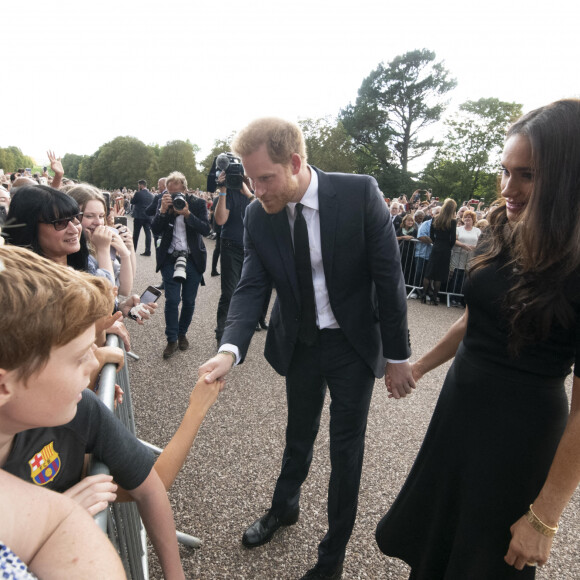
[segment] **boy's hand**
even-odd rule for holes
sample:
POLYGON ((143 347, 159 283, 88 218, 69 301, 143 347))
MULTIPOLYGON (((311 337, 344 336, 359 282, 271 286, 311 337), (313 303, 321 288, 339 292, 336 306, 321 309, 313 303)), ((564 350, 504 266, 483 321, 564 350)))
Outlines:
POLYGON ((68 496, 86 509, 93 516, 108 507, 109 502, 114 502, 116 498, 117 485, 113 483, 113 477, 110 475, 100 474, 86 477, 77 484, 65 491, 63 495, 68 496))
POLYGON ((225 380, 221 379, 208 383, 204 380, 207 374, 203 374, 198 380, 190 395, 189 406, 199 410, 203 410, 204 414, 205 414, 217 399, 219 394, 223 389, 225 385, 225 380))
POLYGON ((117 372, 123 368, 124 362, 124 354, 122 349, 116 347, 104 346, 96 349, 94 353, 98 361, 101 369, 105 364, 112 363, 117 365, 117 372))

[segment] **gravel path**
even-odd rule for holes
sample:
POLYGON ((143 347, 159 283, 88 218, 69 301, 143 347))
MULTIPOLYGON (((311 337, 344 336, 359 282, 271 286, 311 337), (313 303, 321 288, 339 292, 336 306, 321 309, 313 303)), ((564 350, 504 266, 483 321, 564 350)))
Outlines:
MULTIPOLYGON (((300 520, 296 525, 279 531, 270 543, 250 551, 241 546, 241 536, 245 528, 268 508, 282 456, 286 415, 284 379, 276 374, 264 360, 263 351, 266 332, 255 333, 246 362, 232 372, 226 388, 204 421, 192 450, 170 493, 178 530, 201 537, 204 545, 198 550, 180 548, 187 578, 216 579, 297 579, 316 562, 317 545, 326 530, 326 493, 329 477, 328 396, 324 410, 310 474, 303 487, 300 520)), ((400 561, 384 557, 373 540, 376 524, 391 504, 402 485, 420 446, 448 366, 444 365, 424 378, 420 387, 411 397, 398 401, 388 399, 384 383, 377 381, 369 416, 366 447, 357 521, 347 549, 344 572, 344 579, 408 579, 408 567, 400 561)), ((162 297, 157 315, 142 328, 129 322, 133 350, 140 355, 141 361, 128 361, 138 434, 142 438, 162 447, 168 442, 181 420, 200 365, 215 353, 214 326, 220 287, 219 277, 211 278, 208 270, 205 287, 200 287, 194 317, 188 337, 192 348, 166 361, 161 356, 165 343, 162 297)), ((550 563, 537 573, 538 580, 580 578, 580 555, 576 547, 580 529, 580 497, 577 492, 562 519, 550 563)), ((463 311, 442 307, 431 307, 409 300, 409 317, 414 359, 432 347, 463 311)), ((138 257, 139 270, 134 289, 139 293, 162 278, 155 271, 154 258, 138 257)), ((155 554, 150 553, 151 579, 162 578, 155 554)), ((206 240, 210 260, 215 242, 206 240)), ((142 239, 138 252, 144 251, 142 239)))

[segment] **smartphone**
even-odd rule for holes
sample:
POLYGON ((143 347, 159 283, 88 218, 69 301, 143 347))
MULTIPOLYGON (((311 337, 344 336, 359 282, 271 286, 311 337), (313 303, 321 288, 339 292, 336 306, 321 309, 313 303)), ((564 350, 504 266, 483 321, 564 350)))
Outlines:
POLYGON ((121 211, 123 209, 124 205, 124 198, 120 197, 119 197, 115 199, 115 208, 117 212, 121 211))
POLYGON ((108 192, 104 192, 103 190, 102 194, 105 199, 106 203, 107 211, 108 213, 108 209, 111 207, 110 198, 110 193, 108 192))
POLYGON ((115 225, 120 224, 124 226, 127 226, 127 217, 125 216, 116 216, 114 219, 114 223, 115 225))
POLYGON ((157 288, 153 286, 148 286, 146 290, 142 294, 140 297, 140 304, 132 308, 129 313, 128 316, 134 320, 140 319, 139 311, 143 305, 156 302, 163 292, 157 288))

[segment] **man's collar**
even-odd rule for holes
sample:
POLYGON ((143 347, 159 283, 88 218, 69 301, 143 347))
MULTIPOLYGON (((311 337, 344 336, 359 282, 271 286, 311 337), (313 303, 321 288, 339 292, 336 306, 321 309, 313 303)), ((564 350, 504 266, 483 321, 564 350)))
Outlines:
MULTIPOLYGON (((305 206, 317 211, 319 210, 318 187, 319 180, 317 172, 310 166, 308 166, 310 173, 310 182, 306 190, 299 203, 305 206)), ((290 208, 292 213, 294 214, 296 202, 290 202, 287 204, 290 208)))

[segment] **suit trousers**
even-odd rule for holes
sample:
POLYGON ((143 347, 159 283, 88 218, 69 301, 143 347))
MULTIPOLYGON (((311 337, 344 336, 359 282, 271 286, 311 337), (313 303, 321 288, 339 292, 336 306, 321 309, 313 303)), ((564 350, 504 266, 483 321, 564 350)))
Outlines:
POLYGON ((141 219, 135 218, 133 222, 133 242, 136 253, 141 230, 143 228, 145 232, 145 253, 151 253, 151 222, 149 218, 145 219, 141 219))
POLYGON ((318 549, 318 565, 323 569, 332 569, 344 560, 345 549, 355 522, 361 473, 363 461, 367 418, 375 380, 374 374, 352 347, 340 329, 319 330, 317 343, 311 347, 297 342, 286 380, 288 416, 285 447, 280 474, 275 489, 272 502, 272 512, 283 516, 299 506, 300 488, 307 476, 312 459, 313 447, 318 432, 327 385, 330 393, 330 448, 331 470, 328 494, 328 518, 329 528, 318 549))

